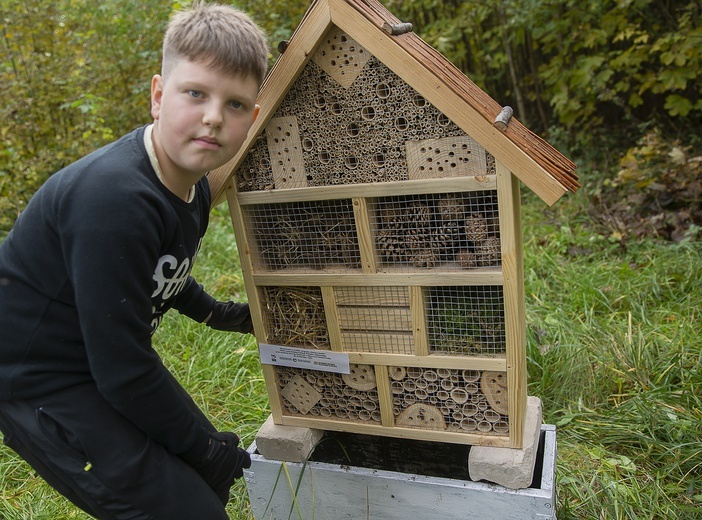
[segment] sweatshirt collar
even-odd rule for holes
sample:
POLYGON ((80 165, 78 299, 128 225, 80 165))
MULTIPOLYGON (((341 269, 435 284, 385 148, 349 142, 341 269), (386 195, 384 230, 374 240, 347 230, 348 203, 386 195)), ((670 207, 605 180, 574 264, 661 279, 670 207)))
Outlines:
MULTIPOLYGON (((152 135, 153 123, 146 126, 144 134, 144 143, 150 163, 156 174, 159 180, 163 183, 163 179, 160 167, 153 143, 152 135)), ((195 188, 194 186, 190 188, 187 201, 189 203, 194 200, 195 192, 195 188)))

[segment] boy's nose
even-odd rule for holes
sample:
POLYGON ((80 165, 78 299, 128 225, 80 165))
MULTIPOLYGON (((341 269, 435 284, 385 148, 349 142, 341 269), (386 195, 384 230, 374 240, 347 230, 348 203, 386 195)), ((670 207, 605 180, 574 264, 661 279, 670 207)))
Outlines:
POLYGON ((222 125, 223 119, 221 110, 217 107, 213 105, 208 105, 203 114, 203 122, 206 126, 210 126, 218 128, 222 125))

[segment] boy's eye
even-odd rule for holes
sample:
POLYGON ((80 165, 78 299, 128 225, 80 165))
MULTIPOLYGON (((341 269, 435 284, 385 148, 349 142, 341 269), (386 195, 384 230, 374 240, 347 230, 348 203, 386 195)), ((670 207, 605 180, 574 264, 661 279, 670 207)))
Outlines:
POLYGON ((191 97, 195 98, 199 98, 202 97, 202 93, 200 91, 194 90, 189 90, 188 93, 191 97))
POLYGON ((229 105, 230 107, 235 109, 239 109, 243 108, 243 106, 241 102, 237 101, 230 101, 229 105))

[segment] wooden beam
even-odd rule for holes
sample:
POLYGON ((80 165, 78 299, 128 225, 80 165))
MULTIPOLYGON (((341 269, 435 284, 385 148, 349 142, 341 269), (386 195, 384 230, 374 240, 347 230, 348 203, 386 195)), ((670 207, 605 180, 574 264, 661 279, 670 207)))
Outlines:
POLYGON ((492 268, 466 270, 462 272, 452 272, 417 268, 411 272, 381 273, 373 275, 358 273, 321 273, 317 271, 284 273, 260 273, 253 276, 256 286, 345 286, 352 287, 405 286, 464 286, 487 285, 501 285, 503 280, 502 272, 498 269, 492 268))
POLYGON ((460 192, 470 192, 496 189, 496 175, 486 175, 477 177, 462 177, 439 179, 414 180, 378 183, 368 183, 337 186, 326 186, 291 189, 280 189, 246 192, 237 194, 238 204, 245 205, 295 202, 321 200, 334 200, 346 198, 362 198, 385 197, 390 193, 394 196, 403 196, 421 194, 434 194, 460 192))
POLYGON ((355 422, 330 419, 319 419, 312 417, 297 415, 282 415, 278 421, 274 415, 274 423, 290 426, 304 427, 325 430, 331 430, 370 435, 391 436, 395 438, 401 438, 425 441, 461 444, 469 444, 496 447, 509 447, 509 438, 487 435, 483 434, 479 435, 461 432, 440 431, 401 427, 395 426, 391 428, 369 422, 355 422))
POLYGON ((499 218, 502 253, 502 267, 504 280, 503 291, 504 299, 507 383, 509 404, 509 428, 512 448, 521 448, 523 443, 523 433, 526 410, 527 369, 526 352, 526 329, 523 262, 523 248, 520 206, 519 183, 515 176, 501 163, 497 160, 499 218))

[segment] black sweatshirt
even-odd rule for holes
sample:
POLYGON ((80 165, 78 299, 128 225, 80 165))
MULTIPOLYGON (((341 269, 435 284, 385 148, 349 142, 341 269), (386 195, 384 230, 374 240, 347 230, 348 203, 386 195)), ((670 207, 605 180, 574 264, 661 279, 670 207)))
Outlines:
POLYGON ((211 312, 215 302, 189 274, 208 224, 210 201, 209 185, 205 178, 197 184, 194 200, 188 203, 177 197, 161 183, 151 165, 143 141, 143 127, 77 161, 49 178, 34 196, 0 247, 0 401, 35 397, 84 382, 94 381, 103 397, 134 424, 173 453, 197 460, 205 451, 210 437, 169 379, 167 370, 151 345, 151 336, 167 310, 172 307, 201 323, 211 312))

